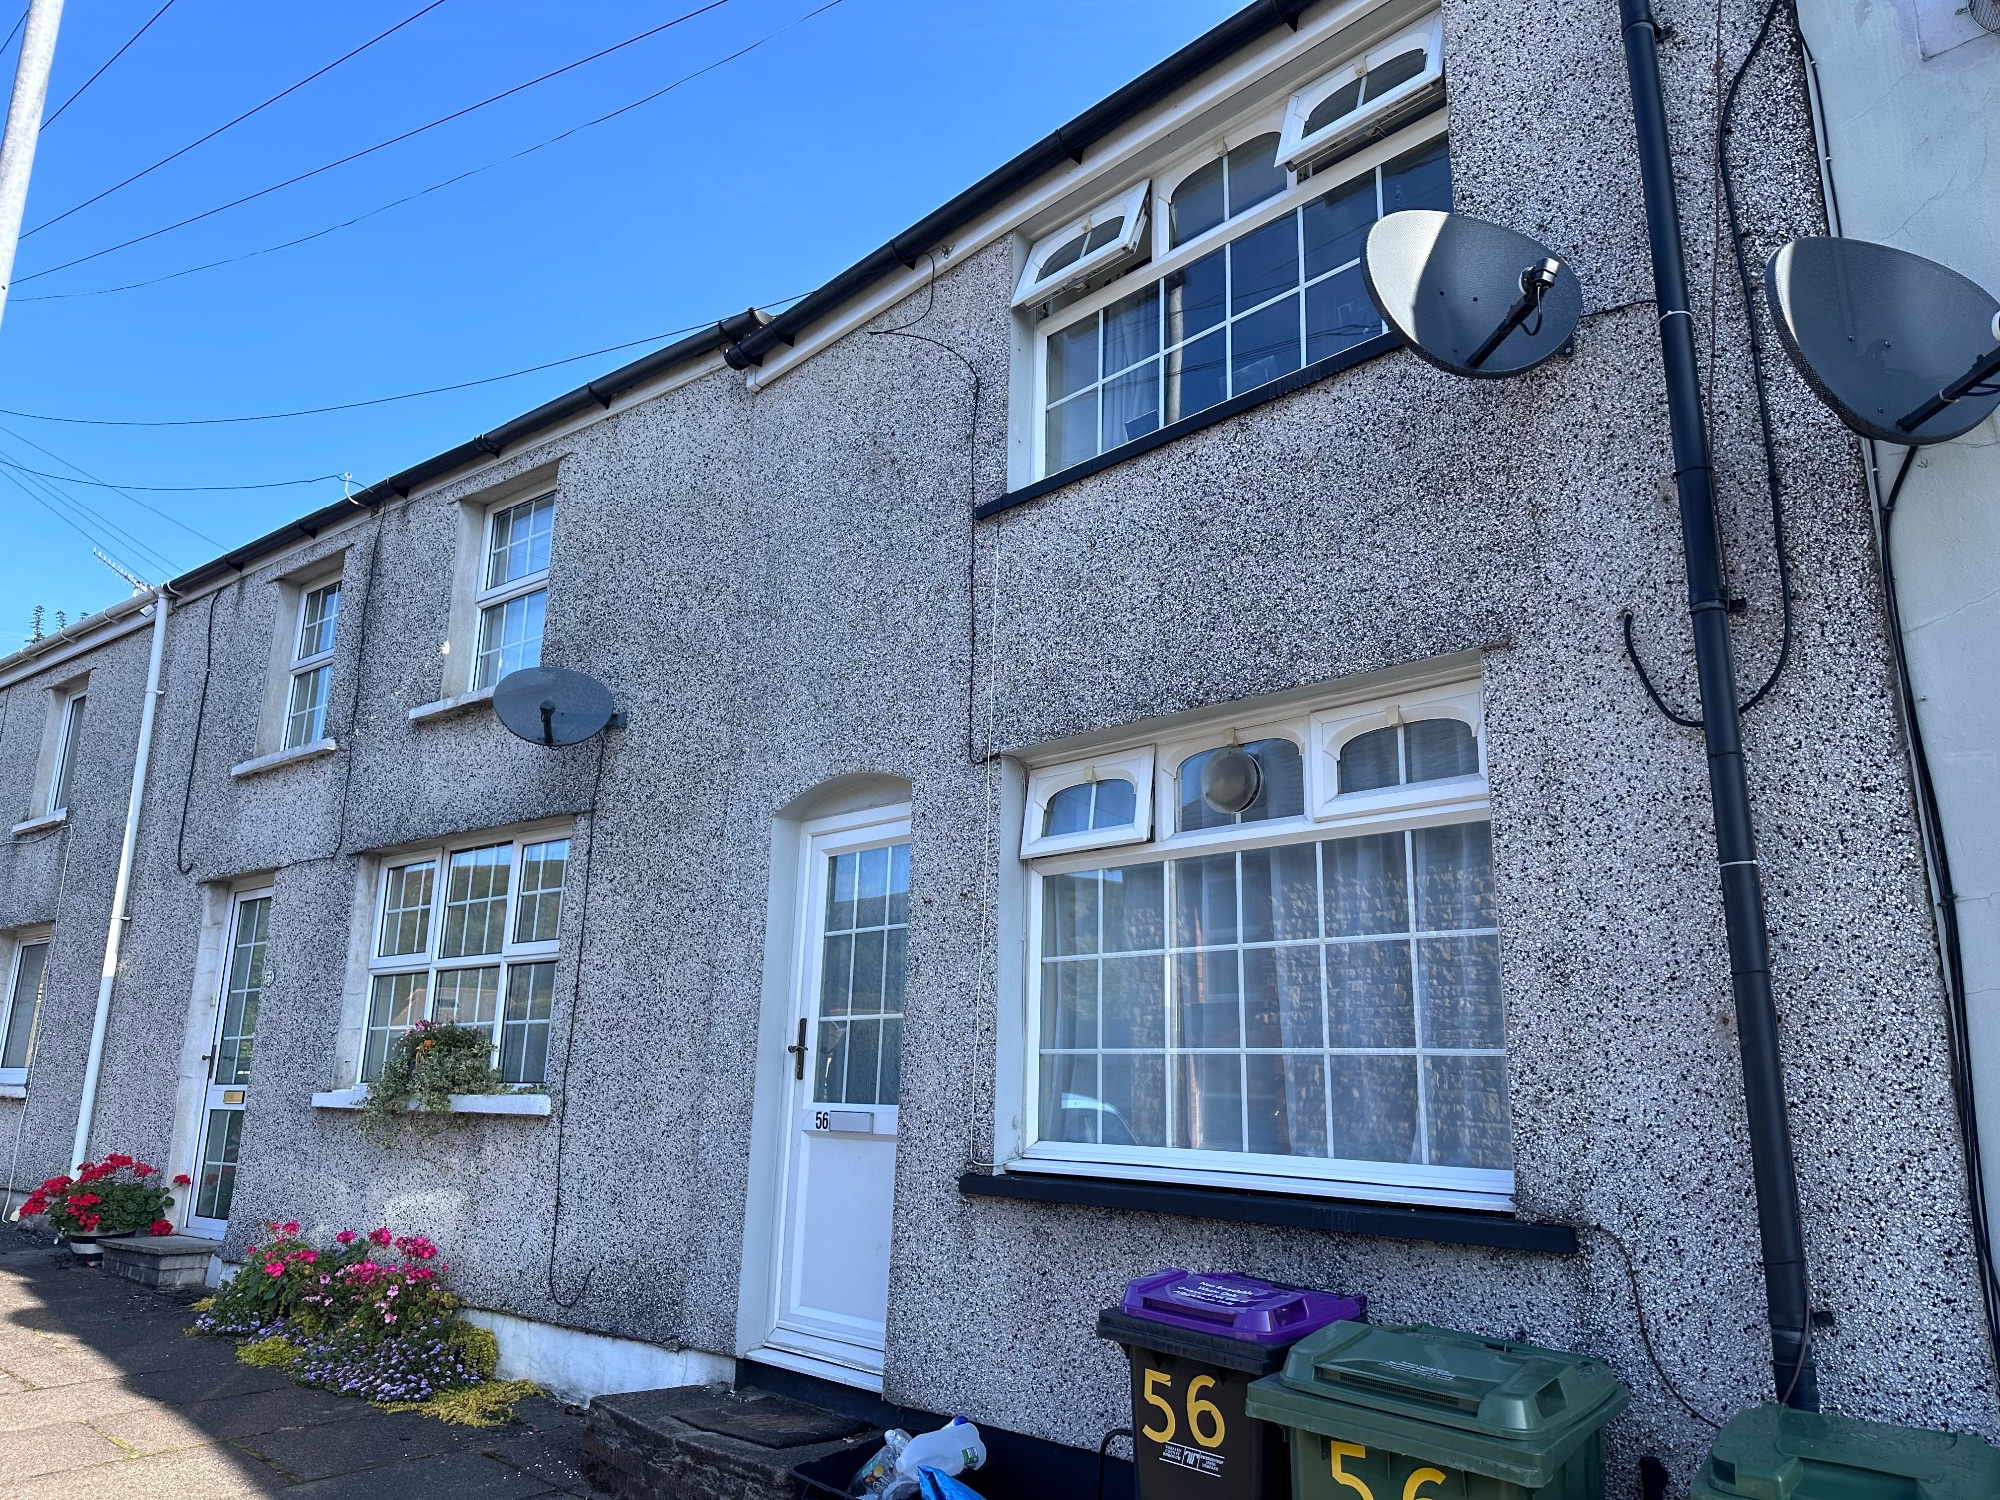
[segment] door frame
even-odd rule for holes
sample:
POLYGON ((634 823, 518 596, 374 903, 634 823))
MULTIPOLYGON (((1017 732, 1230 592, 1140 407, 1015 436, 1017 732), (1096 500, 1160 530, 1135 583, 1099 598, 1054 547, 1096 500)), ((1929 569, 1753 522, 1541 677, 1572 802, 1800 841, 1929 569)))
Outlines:
POLYGON ((827 814, 800 821, 778 820, 773 841, 771 892, 767 910, 764 979, 756 1061, 751 1154, 736 1338, 738 1356, 879 1392, 883 1386, 880 1372, 769 1345, 780 1315, 789 1183, 796 1131, 792 1128, 796 1084, 788 1051, 806 998, 803 985, 816 970, 820 921, 812 908, 819 864, 836 852, 908 841, 912 831, 912 804, 901 799, 827 814))

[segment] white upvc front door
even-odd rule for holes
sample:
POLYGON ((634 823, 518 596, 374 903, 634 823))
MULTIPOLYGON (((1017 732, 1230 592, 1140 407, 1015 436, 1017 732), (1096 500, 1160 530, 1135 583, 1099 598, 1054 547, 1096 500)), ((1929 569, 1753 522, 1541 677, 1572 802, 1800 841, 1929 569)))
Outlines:
POLYGON ((221 1238, 227 1229, 249 1089, 259 1005, 264 984, 272 892, 265 890, 239 893, 231 903, 214 1038, 206 1059, 207 1081, 186 1212, 188 1232, 221 1238))
POLYGON ((774 1314, 766 1349, 801 1358, 833 1377, 879 1387, 882 1371, 894 1194, 901 1030, 909 898, 909 812, 901 807, 823 819, 807 826, 788 1054, 782 1204, 776 1227, 774 1314))

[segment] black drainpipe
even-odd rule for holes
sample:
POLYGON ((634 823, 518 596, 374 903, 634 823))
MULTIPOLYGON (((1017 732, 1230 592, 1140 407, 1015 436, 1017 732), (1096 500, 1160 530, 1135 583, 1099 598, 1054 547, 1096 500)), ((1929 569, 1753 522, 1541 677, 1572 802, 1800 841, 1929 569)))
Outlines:
POLYGON ((1769 943, 1743 756, 1726 598, 1713 500, 1713 480, 1659 70, 1657 27, 1649 0, 1619 0, 1649 234, 1705 736, 1767 1292, 1775 1391, 1785 1405, 1816 1411, 1820 1404, 1810 1334, 1806 1263, 1770 973, 1769 943))

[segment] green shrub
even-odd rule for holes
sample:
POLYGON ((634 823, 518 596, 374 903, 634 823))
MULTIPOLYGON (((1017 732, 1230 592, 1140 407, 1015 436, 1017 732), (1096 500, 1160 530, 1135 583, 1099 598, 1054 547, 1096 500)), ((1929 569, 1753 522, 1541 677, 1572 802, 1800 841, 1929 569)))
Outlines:
POLYGON ((508 1085, 491 1063, 492 1041, 489 1031, 449 1024, 418 1023, 391 1047, 377 1076, 370 1081, 362 1109, 364 1123, 379 1132, 398 1119, 413 1101, 424 1112, 449 1113, 452 1094, 494 1094, 507 1091, 508 1085))

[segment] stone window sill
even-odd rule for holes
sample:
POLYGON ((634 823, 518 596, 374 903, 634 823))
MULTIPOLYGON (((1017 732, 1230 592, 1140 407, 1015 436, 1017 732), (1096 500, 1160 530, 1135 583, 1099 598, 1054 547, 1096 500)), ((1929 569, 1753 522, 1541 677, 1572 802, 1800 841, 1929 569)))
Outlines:
POLYGON ((452 717, 491 702, 494 688, 488 687, 424 704, 409 710, 407 718, 414 723, 452 717))
POLYGON ((303 745, 256 757, 231 767, 230 776, 237 778, 245 778, 265 773, 292 764, 322 757, 334 753, 338 748, 337 742, 330 738, 323 738, 303 745))
MULTIPOLYGON (((450 1096, 452 1113, 540 1117, 551 1114, 551 1100, 548 1094, 523 1092, 499 1094, 457 1094, 450 1096)), ((317 1092, 310 1097, 313 1108, 355 1111, 361 1108, 367 1092, 363 1087, 317 1092)), ((413 1102, 408 1108, 414 1113, 419 1109, 413 1102)))
POLYGON ((25 1100, 27 1096, 27 1090, 25 1084, 15 1083, 0 1083, 0 1099, 25 1100))
POLYGON ((54 812, 28 819, 12 825, 10 835, 17 837, 61 827, 67 821, 67 809, 61 809, 54 812))

